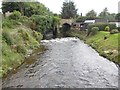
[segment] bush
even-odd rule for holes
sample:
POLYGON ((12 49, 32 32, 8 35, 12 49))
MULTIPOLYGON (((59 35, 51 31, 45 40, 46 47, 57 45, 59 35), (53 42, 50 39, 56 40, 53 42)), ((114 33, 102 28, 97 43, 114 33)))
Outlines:
POLYGON ((17 31, 19 32, 17 33, 21 33, 21 38, 22 36, 23 40, 30 40, 30 36, 28 32, 22 29, 21 29, 17 31))
POLYGON ((98 30, 104 31, 107 25, 108 27, 109 25, 110 30, 115 29, 116 29, 116 24, 112 24, 104 23, 98 23, 94 24, 89 24, 87 28, 89 29, 87 30, 90 30, 94 27, 98 27, 100 29, 98 30))
POLYGON ((16 48, 18 53, 21 53, 25 55, 27 51, 25 47, 21 45, 18 45, 16 48))
POLYGON ((25 16, 21 16, 19 21, 23 23, 27 23, 29 20, 29 18, 25 16))
POLYGON ((106 26, 105 29, 105 31, 110 31, 110 27, 108 26, 106 26))
POLYGON ((9 19, 17 20, 21 18, 21 13, 18 11, 14 11, 13 14, 12 13, 9 17, 9 19))
POLYGON ((117 28, 120 33, 120 27, 117 27, 117 28))
POLYGON ((33 38, 34 36, 36 40, 39 41, 43 38, 42 34, 38 32, 34 31, 33 32, 33 38))
POLYGON ((59 20, 60 22, 60 18, 55 16, 50 16, 46 15, 42 16, 44 15, 32 15, 31 20, 32 20, 31 25, 31 27, 30 28, 37 31, 42 33, 43 34, 47 31, 51 29, 55 29, 53 28, 55 27, 59 24, 60 24, 59 20))
POLYGON ((37 26, 36 30, 42 33, 43 35, 44 33, 44 31, 49 30, 51 27, 52 29, 52 24, 53 20, 52 22, 52 17, 46 15, 46 16, 37 15, 33 15, 31 18, 31 19, 33 22, 34 24, 35 22, 36 28, 37 26))
POLYGON ((91 30, 91 35, 93 35, 97 34, 97 33, 99 30, 99 28, 97 27, 93 27, 91 30))
POLYGON ((8 32, 4 31, 2 33, 2 39, 6 41, 5 42, 9 45, 13 45, 14 41, 13 43, 13 39, 8 32))
POLYGON ((13 27, 12 24, 9 19, 4 19, 4 21, 2 23, 2 28, 6 27, 11 28, 13 27))
POLYGON ((119 33, 120 32, 116 29, 114 29, 110 31, 110 35, 111 34, 119 33))
POLYGON ((14 28, 15 26, 15 29, 17 25, 21 25, 21 23, 15 20, 10 20, 7 18, 3 20, 2 24, 2 28, 6 27, 9 28, 14 28))

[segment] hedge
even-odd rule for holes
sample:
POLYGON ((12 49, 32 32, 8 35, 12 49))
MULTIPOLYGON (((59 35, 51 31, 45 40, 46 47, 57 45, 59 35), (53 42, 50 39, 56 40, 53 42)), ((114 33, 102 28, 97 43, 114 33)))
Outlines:
POLYGON ((104 31, 107 25, 110 29, 110 30, 118 28, 116 26, 116 24, 103 23, 97 23, 95 24, 89 24, 87 28, 89 29, 87 30, 90 30, 94 27, 98 27, 100 29, 98 30, 104 31))

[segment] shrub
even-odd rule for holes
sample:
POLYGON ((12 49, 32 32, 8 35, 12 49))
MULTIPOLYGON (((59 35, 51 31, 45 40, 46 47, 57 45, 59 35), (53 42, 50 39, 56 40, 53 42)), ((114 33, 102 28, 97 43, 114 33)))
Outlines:
POLYGON ((39 41, 43 38, 42 34, 38 32, 34 31, 33 32, 33 38, 34 36, 36 40, 39 41))
POLYGON ((21 18, 21 13, 18 11, 14 11, 9 17, 9 19, 17 20, 21 18))
POLYGON ((22 29, 18 30, 18 33, 21 33, 21 38, 22 36, 23 40, 29 40, 30 38, 30 36, 28 32, 22 29))
POLYGON ((39 31, 37 28, 37 26, 34 22, 30 22, 29 25, 29 27, 33 30, 38 30, 39 31))
POLYGON ((13 27, 12 24, 9 19, 4 19, 4 22, 3 20, 2 25, 3 29, 5 27, 12 28, 13 27))
POLYGON ((99 30, 99 28, 97 27, 93 27, 91 30, 91 35, 93 35, 97 34, 97 33, 99 30))
POLYGON ((117 27, 117 28, 120 33, 120 27, 117 27))
POLYGON ((101 29, 101 31, 105 30, 106 26, 109 26, 110 30, 115 29, 116 29, 116 24, 103 23, 96 23, 94 24, 89 24, 87 28, 89 29, 87 30, 90 30, 94 27, 98 27, 100 31, 101 29))
POLYGON ((31 19, 33 22, 33 24, 34 22, 37 28, 35 29, 43 34, 44 34, 44 31, 49 30, 51 27, 52 29, 52 23, 53 21, 52 20, 53 18, 49 16, 45 15, 47 16, 37 15, 33 15, 31 18, 31 19))
POLYGON ((25 16, 21 16, 19 21, 23 23, 27 23, 29 20, 29 18, 25 16))
POLYGON ((111 34, 119 33, 120 32, 116 29, 114 29, 110 31, 110 35, 111 34))
POLYGON ((105 29, 105 31, 110 31, 110 27, 108 26, 106 26, 105 29))
POLYGON ((45 16, 41 15, 32 15, 31 19, 32 21, 30 25, 32 26, 30 28, 37 31, 42 33, 43 34, 47 31, 51 29, 52 29, 59 24, 60 24, 59 20, 60 22, 60 18, 56 16, 52 16, 44 15, 45 16))
POLYGON ((4 31, 2 33, 2 39, 6 41, 5 42, 9 45, 13 45, 14 41, 13 43, 13 39, 8 32, 4 31))
POLYGON ((21 25, 21 23, 15 20, 12 20, 11 18, 11 20, 7 18, 3 20, 2 24, 2 28, 6 27, 9 28, 13 28, 17 26, 17 25, 21 25))
POLYGON ((18 45, 16 48, 18 53, 26 54, 27 51, 25 47, 21 45, 18 45))

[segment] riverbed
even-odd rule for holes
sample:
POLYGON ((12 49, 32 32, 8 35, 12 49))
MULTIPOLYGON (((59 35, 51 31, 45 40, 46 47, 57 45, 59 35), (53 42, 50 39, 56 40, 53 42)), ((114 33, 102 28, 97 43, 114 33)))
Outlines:
POLYGON ((30 64, 29 66, 21 67, 21 68, 17 73, 13 74, 7 78, 3 80, 3 88, 7 87, 18 88, 117 88, 118 86, 118 69, 116 65, 116 64, 101 56, 93 49, 82 41, 77 38, 73 38, 70 37, 66 38, 60 38, 48 40, 42 40, 41 43, 48 49, 43 53, 41 54, 37 53, 37 57, 34 63, 30 64))

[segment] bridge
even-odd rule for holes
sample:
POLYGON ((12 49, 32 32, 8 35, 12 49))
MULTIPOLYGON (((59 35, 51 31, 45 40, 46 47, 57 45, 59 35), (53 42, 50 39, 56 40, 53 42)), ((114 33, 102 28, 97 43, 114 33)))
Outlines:
POLYGON ((71 25, 74 21, 74 19, 61 19, 60 23, 60 27, 63 27, 61 26, 65 23, 67 23, 71 25))

